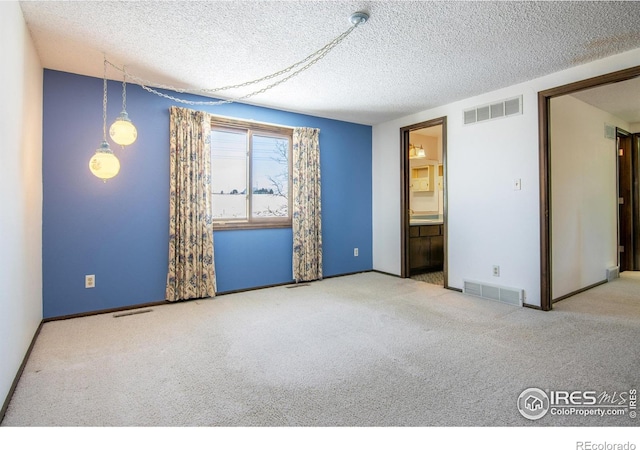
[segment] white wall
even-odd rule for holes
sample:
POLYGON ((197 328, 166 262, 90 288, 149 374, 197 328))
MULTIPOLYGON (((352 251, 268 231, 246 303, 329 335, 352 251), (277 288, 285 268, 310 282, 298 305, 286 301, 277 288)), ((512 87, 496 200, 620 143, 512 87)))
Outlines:
POLYGON ((0 153, 0 284, 2 291, 0 298, 0 406, 3 403, 42 317, 42 117, 43 71, 23 19, 22 12, 17 2, 0 2, 0 96, 2 100, 0 122, 0 134, 2 141, 0 153))
POLYGON ((400 251, 400 128, 447 115, 448 199, 448 269, 450 286, 462 289, 464 279, 524 289, 527 297, 525 303, 540 306, 540 263, 538 133, 538 91, 638 65, 640 61, 640 49, 625 53, 499 90, 373 126, 373 264, 375 270, 399 275, 401 270, 400 251), (462 110, 512 97, 523 95, 523 115, 464 126, 462 122, 462 110), (522 179, 522 191, 513 191, 513 181, 516 177, 522 179), (500 265, 502 275, 498 278, 492 276, 492 265, 500 265))
POLYGON ((606 268, 617 265, 617 183, 616 170, 617 160, 616 141, 605 138, 605 123, 628 130, 630 124, 612 115, 568 95, 551 99, 550 116, 551 190, 552 274, 552 300, 606 279, 606 268))

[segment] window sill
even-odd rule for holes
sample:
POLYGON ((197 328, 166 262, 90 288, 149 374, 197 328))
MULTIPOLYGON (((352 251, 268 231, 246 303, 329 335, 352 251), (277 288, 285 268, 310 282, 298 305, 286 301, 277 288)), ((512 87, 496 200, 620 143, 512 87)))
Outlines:
POLYGON ((214 231, 242 230, 261 229, 291 228, 292 224, 290 220, 286 221, 280 222, 235 222, 215 223, 214 221, 213 227, 214 231))

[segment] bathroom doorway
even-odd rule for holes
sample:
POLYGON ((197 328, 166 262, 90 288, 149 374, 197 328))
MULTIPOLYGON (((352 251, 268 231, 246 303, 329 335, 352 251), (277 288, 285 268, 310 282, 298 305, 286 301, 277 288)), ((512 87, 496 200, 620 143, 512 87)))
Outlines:
POLYGON ((422 281, 447 287, 446 202, 446 118, 444 117, 406 127, 401 129, 402 175, 401 203, 402 213, 402 277, 409 277, 422 281))

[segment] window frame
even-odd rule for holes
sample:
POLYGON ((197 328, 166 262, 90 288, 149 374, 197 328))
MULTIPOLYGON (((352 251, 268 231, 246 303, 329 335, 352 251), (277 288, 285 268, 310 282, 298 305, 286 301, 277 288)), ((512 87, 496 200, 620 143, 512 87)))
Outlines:
MULTIPOLYGON (((247 135, 247 192, 246 197, 247 219, 213 219, 213 230, 256 229, 279 228, 291 228, 292 224, 292 146, 293 128, 257 122, 211 116, 211 132, 216 130, 227 131, 245 131, 247 135), (282 138, 288 139, 288 153, 287 157, 288 171, 288 178, 287 182, 288 190, 287 200, 288 204, 288 217, 252 217, 252 210, 253 194, 252 190, 253 180, 253 135, 282 138)), ((212 184, 212 210, 213 208, 213 182, 212 184)), ((215 164, 212 157, 211 164, 215 164)))

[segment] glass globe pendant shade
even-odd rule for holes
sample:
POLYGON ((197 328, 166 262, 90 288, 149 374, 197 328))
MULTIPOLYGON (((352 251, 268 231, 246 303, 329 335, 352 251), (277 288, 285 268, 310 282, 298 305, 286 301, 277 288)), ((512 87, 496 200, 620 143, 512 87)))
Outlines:
POLYGON ((103 141, 100 147, 92 157, 89 162, 89 167, 92 173, 97 177, 103 179, 106 183, 106 180, 114 177, 119 173, 120 167, 120 163, 118 159, 111 150, 107 142, 103 141))
POLYGON ((126 146, 132 144, 137 138, 137 130, 129 118, 127 112, 123 110, 115 121, 111 126, 109 132, 111 139, 116 143, 122 146, 126 146))

